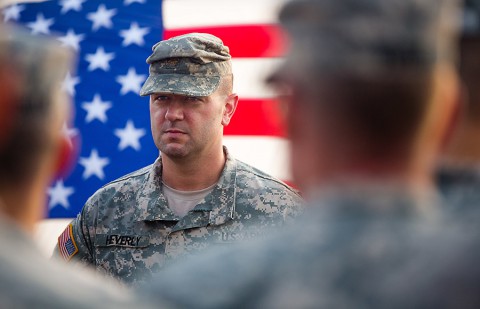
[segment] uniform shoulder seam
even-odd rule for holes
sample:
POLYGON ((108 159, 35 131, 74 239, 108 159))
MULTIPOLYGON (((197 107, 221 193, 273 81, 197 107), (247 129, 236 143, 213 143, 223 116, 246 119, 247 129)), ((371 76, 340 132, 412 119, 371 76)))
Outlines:
POLYGON ((297 195, 300 195, 298 191, 291 187, 287 184, 281 180, 274 177, 242 161, 237 159, 237 163, 240 163, 237 165, 237 169, 242 171, 245 172, 254 174, 257 177, 261 178, 265 180, 269 180, 276 183, 280 185, 297 195))
POLYGON ((120 182, 136 177, 142 176, 148 173, 150 170, 153 164, 151 164, 147 166, 120 177, 116 179, 109 182, 101 187, 102 188, 104 188, 114 184, 120 182))

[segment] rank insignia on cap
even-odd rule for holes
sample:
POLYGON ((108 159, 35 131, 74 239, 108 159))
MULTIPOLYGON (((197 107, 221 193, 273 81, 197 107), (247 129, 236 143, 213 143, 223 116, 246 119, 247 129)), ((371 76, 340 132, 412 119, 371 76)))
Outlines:
POLYGON ((73 237, 73 233, 72 231, 73 227, 72 224, 69 224, 62 234, 58 237, 58 243, 60 254, 63 258, 65 261, 69 261, 78 251, 78 248, 73 237))

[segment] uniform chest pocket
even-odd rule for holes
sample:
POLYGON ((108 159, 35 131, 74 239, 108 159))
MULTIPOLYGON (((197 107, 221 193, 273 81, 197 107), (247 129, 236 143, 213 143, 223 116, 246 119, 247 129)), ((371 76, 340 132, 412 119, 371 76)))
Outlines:
POLYGON ((148 278, 150 272, 145 263, 146 253, 148 256, 150 244, 150 237, 146 235, 130 235, 108 234, 97 234, 95 240, 96 267, 98 272, 111 276, 119 278, 128 283, 148 278))

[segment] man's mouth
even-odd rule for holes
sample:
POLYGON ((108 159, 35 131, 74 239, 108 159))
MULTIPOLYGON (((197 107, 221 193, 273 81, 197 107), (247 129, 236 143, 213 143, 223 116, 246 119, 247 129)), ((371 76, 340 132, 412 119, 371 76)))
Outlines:
POLYGON ((169 129, 164 131, 165 133, 176 134, 186 134, 185 132, 177 129, 169 129))

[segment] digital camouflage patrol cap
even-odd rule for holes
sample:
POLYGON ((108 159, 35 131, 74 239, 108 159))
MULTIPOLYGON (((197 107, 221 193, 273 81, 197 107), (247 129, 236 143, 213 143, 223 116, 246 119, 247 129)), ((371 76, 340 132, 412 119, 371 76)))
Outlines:
POLYGON ((232 75, 231 62, 231 57, 229 53, 229 48, 223 44, 222 40, 210 34, 202 33, 190 33, 159 42, 152 47, 153 53, 148 57, 146 61, 150 66, 149 71, 150 75, 144 84, 140 92, 140 96, 146 96, 155 93, 171 93, 192 96, 207 96, 213 93, 218 87, 220 82, 221 76, 232 75))
POLYGON ((341 75, 369 76, 390 75, 392 70, 429 70, 440 61, 453 61, 456 55, 455 40, 458 28, 458 6, 456 0, 295 0, 284 6, 279 17, 281 25, 286 29, 292 41, 287 61, 281 72, 277 72, 270 80, 290 78, 294 75, 312 81, 311 76, 307 76, 306 72, 324 76, 341 75))
POLYGON ((462 35, 465 37, 480 37, 480 0, 465 0, 463 8, 462 31, 462 35))

